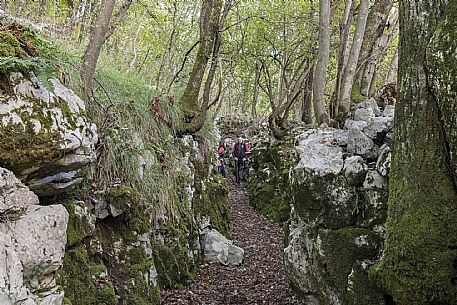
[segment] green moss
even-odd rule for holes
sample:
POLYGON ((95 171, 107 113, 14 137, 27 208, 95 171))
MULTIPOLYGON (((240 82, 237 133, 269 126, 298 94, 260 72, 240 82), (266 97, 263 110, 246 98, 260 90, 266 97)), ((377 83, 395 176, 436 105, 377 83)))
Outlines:
POLYGON ((0 164, 14 171, 20 171, 30 167, 39 166, 62 156, 62 152, 59 145, 60 135, 56 132, 40 132, 37 134, 34 132, 32 123, 28 121, 25 126, 18 124, 10 124, 6 126, 0 126, 0 164))
MULTIPOLYGON (((317 255, 317 251, 315 254, 319 259, 323 269, 323 273, 327 275, 326 281, 337 288, 341 295, 346 295, 348 284, 348 277, 351 273, 357 261, 372 260, 378 256, 382 241, 379 237, 370 230, 349 227, 337 230, 322 230, 319 235, 322 241, 321 246, 321 250, 324 254, 324 256, 317 255)), ((359 283, 353 278, 353 284, 360 285, 365 285, 365 283, 359 283)), ((368 285, 368 287, 374 287, 374 285, 368 285)))
POLYGON ((248 192, 250 199, 250 204, 262 214, 272 221, 279 223, 283 223, 289 219, 290 210, 290 206, 288 202, 280 195, 279 190, 275 190, 273 183, 260 183, 252 179, 248 185, 248 192))
POLYGON ((88 223, 88 219, 82 218, 75 213, 75 207, 79 204, 74 201, 68 201, 64 203, 64 206, 67 210, 69 214, 69 219, 67 227, 67 247, 71 247, 78 243, 81 243, 85 237, 92 235, 92 229, 88 223))
POLYGON ((0 57, 24 57, 24 53, 20 46, 20 44, 16 37, 13 36, 10 32, 6 31, 0 31, 0 57))
POLYGON ((60 272, 60 280, 65 292, 65 296, 70 300, 72 304, 99 305, 110 305, 117 304, 117 300, 112 282, 106 275, 108 271, 102 262, 96 262, 90 259, 84 245, 81 245, 77 247, 66 251, 64 258, 64 263, 63 268, 60 272), (104 280, 97 281, 99 278, 104 280))
POLYGON ((106 197, 109 204, 113 205, 116 209, 124 211, 133 206, 138 204, 138 194, 137 190, 131 187, 125 185, 121 185, 121 186, 114 188, 109 189, 106 197))
POLYGON ((201 183, 196 185, 196 189, 192 207, 195 215, 210 217, 212 226, 222 234, 228 237, 229 231, 229 212, 228 189, 225 179, 219 175, 213 175, 205 184, 205 189, 201 183))
POLYGON ((354 86, 351 92, 351 102, 354 103, 360 103, 366 100, 368 98, 360 93, 360 88, 354 86))

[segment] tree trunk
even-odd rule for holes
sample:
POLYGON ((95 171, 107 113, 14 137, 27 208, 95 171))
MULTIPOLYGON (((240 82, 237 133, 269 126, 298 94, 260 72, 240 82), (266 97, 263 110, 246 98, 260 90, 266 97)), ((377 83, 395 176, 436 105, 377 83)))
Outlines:
POLYGON ((384 81, 384 85, 395 82, 398 68, 398 46, 392 59, 391 64, 385 79, 384 81))
POLYGON ((316 65, 314 70, 313 89, 313 95, 314 113, 316 117, 316 122, 319 124, 329 122, 329 117, 326 109, 326 105, 324 93, 325 89, 327 70, 329 60, 330 42, 330 0, 320 0, 319 3, 320 7, 319 14, 319 46, 316 65))
POLYGON ((261 72, 261 66, 257 61, 256 63, 255 78, 254 87, 253 98, 251 108, 251 114, 253 118, 256 118, 257 114, 256 109, 258 100, 259 90, 259 84, 261 72))
POLYGON ((131 5, 133 4, 134 0, 126 0, 112 18, 112 21, 110 25, 109 29, 106 34, 105 40, 112 36, 114 33, 116 29, 121 23, 126 15, 131 5))
POLYGON ((457 20, 454 15, 457 10, 457 1, 441 1, 432 3, 424 0, 410 1, 400 0, 399 90, 395 113, 393 158, 390 179, 386 246, 383 259, 373 270, 375 276, 398 304, 433 304, 448 305, 455 304, 457 297, 456 279, 457 275, 457 180, 457 88, 455 84, 457 69, 454 58, 457 51, 457 20))
POLYGON ((347 64, 347 60, 349 52, 350 26, 351 28, 352 21, 354 2, 351 0, 347 0, 346 3, 345 9, 340 27, 340 41, 337 73, 335 85, 335 90, 333 94, 333 101, 331 109, 331 117, 334 118, 338 115, 340 102, 339 95, 342 80, 342 76, 347 64))
POLYGON ((354 78, 359 57, 360 50, 363 40, 363 35, 365 30, 368 13, 369 0, 361 0, 360 2, 357 22, 357 26, 354 34, 353 41, 350 52, 346 68, 343 77, 341 88, 340 98, 341 104, 339 111, 340 116, 344 118, 350 110, 351 98, 351 94, 353 83, 354 78))
POLYGON ((181 129, 181 133, 193 133, 199 130, 200 123, 195 123, 195 118, 199 115, 201 111, 207 111, 200 108, 199 100, 199 96, 205 72, 214 47, 214 43, 219 26, 219 21, 222 5, 222 0, 204 0, 202 4, 200 19, 200 42, 199 47, 191 74, 182 98, 182 108, 184 115, 184 125, 181 129))
POLYGON ((103 45, 105 41, 106 34, 108 30, 111 17, 115 4, 115 0, 104 0, 101 5, 95 24, 91 32, 89 44, 86 49, 82 60, 81 71, 81 77, 84 91, 87 99, 91 96, 93 80, 95 73, 96 65, 103 45))
POLYGON ((374 46, 372 52, 365 65, 365 69, 362 78, 363 82, 361 83, 360 92, 363 96, 371 97, 376 90, 376 86, 375 86, 377 75, 378 66, 382 61, 385 57, 388 49, 397 33, 398 27, 398 11, 395 9, 388 19, 385 29, 384 33, 379 37, 374 46))
POLYGON ((359 62, 357 71, 354 82, 354 89, 359 91, 363 96, 368 96, 368 90, 372 79, 365 79, 365 71, 371 58, 376 51, 376 44, 378 40, 383 34, 388 20, 389 14, 393 6, 393 0, 376 0, 368 16, 362 45, 360 51, 359 62))
POLYGON ((313 72, 314 65, 311 65, 311 70, 305 83, 304 88, 304 93, 302 111, 302 120, 305 124, 309 124, 309 125, 313 124, 313 113, 312 96, 313 80, 314 70, 313 72))
POLYGON ((43 18, 45 16, 45 12, 46 8, 47 0, 40 0, 39 11, 39 16, 41 16, 43 18))

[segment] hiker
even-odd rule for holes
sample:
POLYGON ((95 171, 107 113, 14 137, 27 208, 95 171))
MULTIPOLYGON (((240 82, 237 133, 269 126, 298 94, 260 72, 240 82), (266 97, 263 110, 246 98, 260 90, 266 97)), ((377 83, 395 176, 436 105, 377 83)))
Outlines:
POLYGON ((218 172, 224 177, 225 177, 225 164, 226 150, 224 141, 220 141, 218 151, 219 156, 218 160, 219 160, 218 168, 218 172))
POLYGON ((244 140, 242 136, 238 136, 238 140, 234 145, 232 150, 232 154, 235 159, 236 182, 239 186, 240 182, 240 173, 241 167, 243 167, 243 171, 246 170, 247 164, 247 159, 246 155, 249 151, 249 148, 247 144, 244 140))

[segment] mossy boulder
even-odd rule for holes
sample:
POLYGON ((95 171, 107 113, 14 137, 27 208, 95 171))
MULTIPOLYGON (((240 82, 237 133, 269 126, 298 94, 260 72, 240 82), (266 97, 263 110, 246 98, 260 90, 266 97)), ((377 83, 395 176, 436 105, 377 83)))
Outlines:
POLYGON ((227 183, 223 177, 219 175, 212 175, 207 181, 197 182, 195 193, 196 195, 193 200, 192 209, 195 215, 200 219, 209 218, 212 226, 221 233, 227 237, 229 233, 229 212, 228 189, 227 183))
POLYGON ((91 259, 84 245, 80 245, 75 248, 67 250, 65 254, 63 267, 60 278, 61 284, 64 288, 66 297, 69 303, 74 305, 78 304, 97 305, 109 305, 118 304, 117 299, 112 280, 108 275, 107 269, 101 260, 95 261, 91 259))
POLYGON ((9 91, 2 91, 0 98, 0 165, 10 169, 36 193, 43 196, 49 196, 63 192, 82 180, 75 172, 95 159, 95 145, 98 140, 96 126, 90 123, 86 115, 84 102, 72 91, 64 86, 55 78, 50 80, 54 87, 54 91, 50 92, 33 75, 27 76, 17 72, 12 72, 7 75, 9 91))
POLYGON ((96 218, 95 217, 85 203, 81 201, 67 201, 64 205, 67 210, 69 214, 69 220, 67 228, 67 247, 72 247, 77 244, 83 242, 84 238, 94 235, 96 218))
POLYGON ((18 40, 11 32, 7 31, 0 31, 0 57, 24 57, 25 53, 22 49, 18 40))

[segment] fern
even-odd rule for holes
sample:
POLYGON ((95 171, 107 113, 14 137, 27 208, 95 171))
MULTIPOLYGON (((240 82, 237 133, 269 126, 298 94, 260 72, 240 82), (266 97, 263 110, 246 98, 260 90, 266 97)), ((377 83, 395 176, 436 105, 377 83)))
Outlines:
POLYGON ((0 57, 0 72, 5 73, 11 71, 15 71, 25 73, 32 71, 35 73, 37 78, 41 83, 47 90, 52 92, 54 90, 54 86, 50 81, 51 77, 55 77, 55 70, 48 61, 41 58, 35 58, 23 59, 16 57, 0 57))

